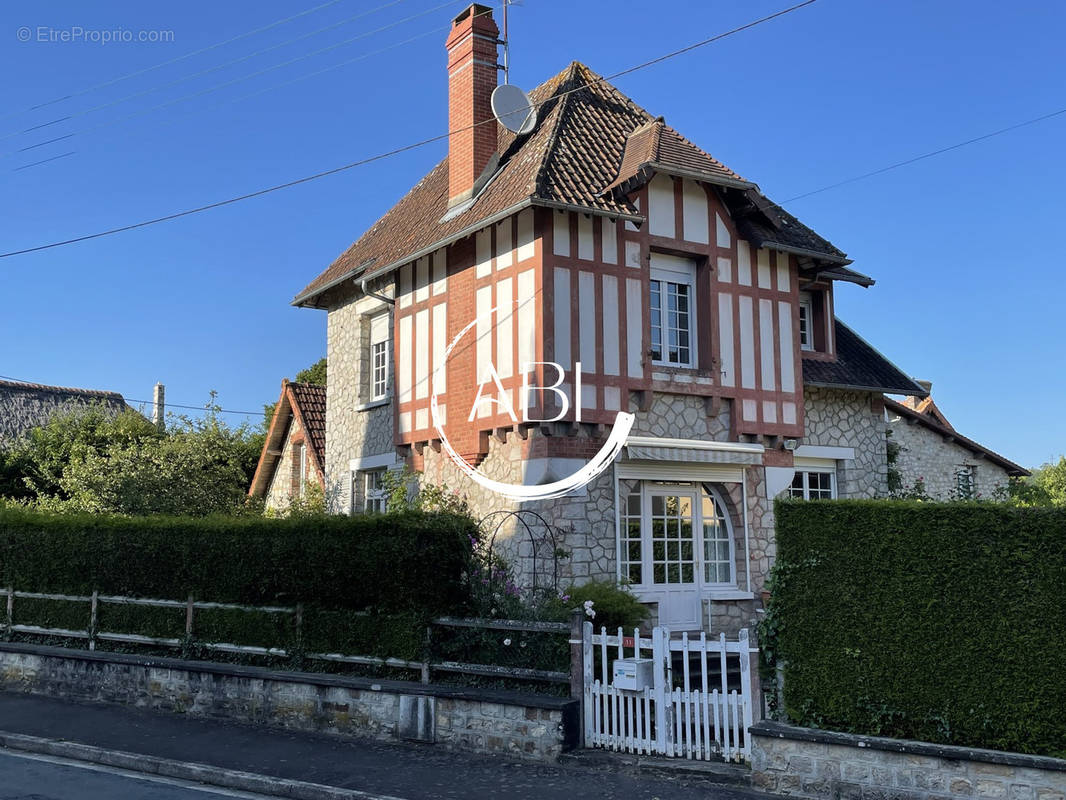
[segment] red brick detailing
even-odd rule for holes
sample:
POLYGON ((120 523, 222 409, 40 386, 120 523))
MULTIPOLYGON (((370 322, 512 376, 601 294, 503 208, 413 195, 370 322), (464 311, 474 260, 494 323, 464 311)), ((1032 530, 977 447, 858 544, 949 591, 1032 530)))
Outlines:
POLYGON ((488 7, 474 3, 456 18, 447 40, 449 87, 449 131, 453 131, 449 138, 449 204, 471 197, 475 182, 497 149, 497 123, 478 124, 493 119, 490 102, 491 94, 497 83, 498 38, 499 32, 488 7))

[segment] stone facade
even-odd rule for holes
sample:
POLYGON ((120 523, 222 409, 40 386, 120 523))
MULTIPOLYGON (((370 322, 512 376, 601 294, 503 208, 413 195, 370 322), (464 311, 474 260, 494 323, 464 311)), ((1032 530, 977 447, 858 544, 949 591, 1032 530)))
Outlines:
MULTIPOLYGON (((384 401, 372 402, 370 398, 369 373, 370 320, 376 315, 390 312, 391 307, 380 299, 367 296, 356 298, 354 290, 349 290, 348 296, 334 297, 327 321, 327 358, 329 366, 329 379, 327 384, 325 492, 330 509, 339 513, 351 513, 354 497, 356 509, 361 508, 358 492, 353 492, 350 470, 352 460, 394 455, 394 410, 390 390, 394 385, 392 359, 389 364, 389 378, 390 396, 384 401)), ((393 290, 389 287, 381 291, 389 297, 393 290)))
POLYGON ((855 459, 837 464, 838 496, 844 498, 873 498, 886 496, 888 492, 886 430, 881 394, 808 387, 804 392, 806 421, 805 444, 836 447, 850 447, 855 449, 855 459))
MULTIPOLYGON (((304 432, 298 421, 294 416, 286 434, 280 457, 276 466, 265 496, 265 507, 279 512, 287 509, 293 499, 299 496, 300 478, 299 446, 293 443, 295 438, 303 438, 304 432)), ((306 458, 304 467, 306 472, 304 479, 308 481, 316 480, 310 458, 306 458)))
POLYGON ((752 728, 752 775, 754 787, 782 795, 813 800, 836 798, 843 800, 960 800, 965 797, 992 800, 1066 800, 1066 760, 840 733, 799 728, 778 723, 761 722, 752 728))
POLYGON ((908 490, 918 482, 924 485, 926 493, 939 501, 959 498, 958 475, 961 469, 973 474, 973 495, 988 498, 1006 489, 1010 477, 1004 468, 987 459, 977 457, 972 451, 954 442, 946 441, 943 435, 918 423, 910 423, 908 419, 890 413, 888 425, 891 441, 898 446, 895 467, 899 474, 903 489, 908 490))
POLYGON ((5 643, 0 645, 0 690, 52 696, 72 701, 117 703, 175 713, 349 737, 388 740, 407 738, 431 742, 448 749, 549 761, 576 744, 579 722, 578 701, 500 691, 462 689, 396 681, 383 681, 308 673, 289 673, 239 666, 5 643), (414 730, 408 725, 412 707, 423 703, 423 725, 414 730))

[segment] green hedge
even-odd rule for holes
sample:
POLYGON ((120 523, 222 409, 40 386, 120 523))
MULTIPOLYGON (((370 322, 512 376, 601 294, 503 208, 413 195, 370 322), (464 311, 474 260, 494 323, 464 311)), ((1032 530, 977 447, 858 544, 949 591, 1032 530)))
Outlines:
POLYGON ((776 505, 778 558, 766 631, 773 634, 769 646, 785 665, 784 709, 792 720, 807 725, 862 733, 1066 757, 1066 510, 1018 508, 998 504, 867 501, 802 502, 785 500, 776 505))
POLYGON ((470 604, 466 578, 476 526, 466 517, 431 512, 349 517, 304 517, 285 519, 74 516, 41 514, 14 509, 0 509, 0 587, 14 586, 18 590, 84 595, 92 592, 180 600, 191 594, 204 600, 255 605, 304 603, 319 608, 436 614, 464 613, 470 604))

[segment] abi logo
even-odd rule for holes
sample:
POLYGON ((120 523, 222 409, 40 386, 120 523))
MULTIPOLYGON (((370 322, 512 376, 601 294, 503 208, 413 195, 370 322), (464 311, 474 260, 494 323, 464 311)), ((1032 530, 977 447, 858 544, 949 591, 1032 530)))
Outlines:
MULTIPOLYGON (((575 362, 572 385, 574 389, 572 398, 564 389, 566 370, 556 362, 527 361, 520 365, 521 383, 518 392, 517 410, 494 365, 490 362, 477 378, 479 382, 473 402, 466 417, 467 422, 473 422, 479 417, 497 410, 511 419, 513 423, 545 423, 563 420, 574 409, 575 421, 581 422, 581 362, 575 362), (557 402, 558 412, 552 418, 530 418, 532 392, 551 392, 557 402), (530 385, 530 376, 543 367, 543 373, 554 372, 554 382, 538 386, 530 385)), ((613 462, 624 445, 635 421, 634 414, 618 411, 607 439, 593 458, 577 471, 561 479, 545 484, 529 486, 498 481, 487 476, 460 456, 451 443, 445 430, 438 401, 438 390, 441 374, 458 344, 480 322, 489 322, 500 306, 484 312, 465 326, 448 346, 432 377, 430 411, 433 425, 440 438, 442 448, 464 474, 483 487, 512 500, 528 501, 550 499, 566 495, 589 483, 613 462)))

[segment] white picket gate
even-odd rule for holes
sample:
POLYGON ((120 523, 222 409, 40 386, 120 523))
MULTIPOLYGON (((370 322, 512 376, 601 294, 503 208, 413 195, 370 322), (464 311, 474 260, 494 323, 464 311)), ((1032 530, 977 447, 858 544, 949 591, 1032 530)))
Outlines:
POLYGON ((668 628, 654 627, 651 637, 641 636, 638 629, 628 638, 620 627, 615 635, 609 635, 605 628, 594 634, 591 622, 585 622, 582 640, 584 644, 584 745, 632 753, 705 760, 712 759, 741 760, 751 755, 747 730, 752 725, 753 712, 750 655, 757 651, 749 646, 748 630, 741 630, 736 641, 728 641, 724 634, 710 639, 702 632, 698 639, 687 634, 672 639, 668 628), (651 658, 653 665, 653 685, 634 690, 616 687, 612 681, 612 662, 626 658, 651 658), (727 653, 739 656, 740 691, 728 687, 727 653), (673 666, 674 654, 680 654, 681 670, 676 686, 673 666), (718 673, 713 687, 709 675, 713 666, 718 673))

